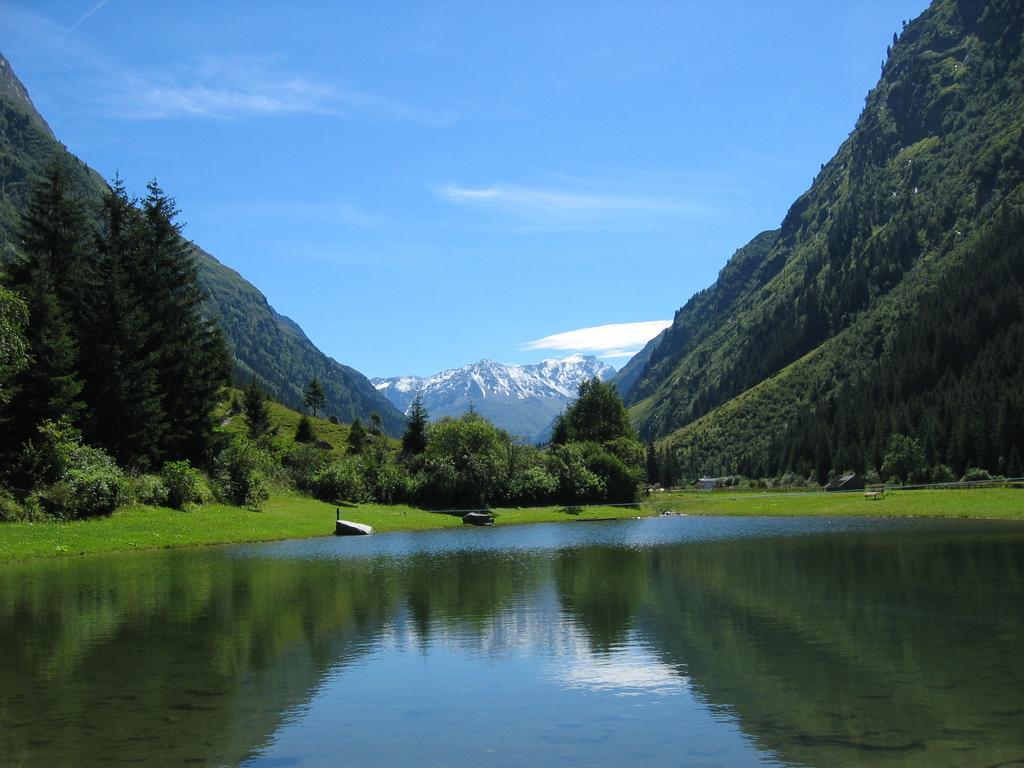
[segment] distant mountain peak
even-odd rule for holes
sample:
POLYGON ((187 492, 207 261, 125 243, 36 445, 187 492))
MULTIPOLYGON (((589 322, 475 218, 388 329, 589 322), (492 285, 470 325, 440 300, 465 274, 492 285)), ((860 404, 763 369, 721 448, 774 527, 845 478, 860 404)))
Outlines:
POLYGON ((580 383, 594 377, 605 380, 614 375, 615 369, 593 356, 575 354, 559 359, 547 359, 535 364, 506 364, 486 359, 425 377, 407 376, 371 379, 372 384, 401 411, 406 412, 418 394, 432 418, 462 415, 471 407, 512 434, 532 440, 543 434, 553 418, 576 396, 580 383))

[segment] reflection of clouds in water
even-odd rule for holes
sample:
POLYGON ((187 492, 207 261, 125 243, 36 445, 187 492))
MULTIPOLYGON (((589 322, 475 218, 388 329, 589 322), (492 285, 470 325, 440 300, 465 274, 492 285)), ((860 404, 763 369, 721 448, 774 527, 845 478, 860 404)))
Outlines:
MULTIPOLYGON (((526 657, 545 657, 551 670, 551 678, 555 683, 568 688, 628 696, 644 694, 669 695, 689 689, 689 677, 678 668, 661 662, 632 632, 608 652, 595 652, 585 632, 573 617, 562 610, 555 592, 548 584, 535 593, 531 604, 514 598, 503 611, 478 623, 458 621, 446 616, 432 617, 428 645, 434 651, 451 651, 491 658, 526 657)), ((404 651, 423 650, 422 638, 408 611, 404 607, 383 627, 376 639, 377 647, 404 651)))
POLYGON ((665 695, 681 692, 689 688, 689 678, 676 668, 666 664, 651 655, 645 647, 633 638, 609 653, 595 654, 582 643, 577 646, 578 652, 575 657, 560 659, 558 668, 553 675, 555 681, 567 687, 613 693, 624 696, 648 693, 665 695))

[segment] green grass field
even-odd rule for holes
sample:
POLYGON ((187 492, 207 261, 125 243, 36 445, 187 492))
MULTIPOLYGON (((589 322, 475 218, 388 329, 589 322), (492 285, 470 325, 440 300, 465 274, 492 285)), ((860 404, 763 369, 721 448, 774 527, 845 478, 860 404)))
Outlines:
MULTIPOLYGON (((108 552, 302 538, 332 534, 336 507, 297 494, 274 495, 260 512, 219 504, 209 504, 189 512, 142 506, 127 507, 108 517, 73 522, 7 523, 0 525, 0 561, 17 561, 108 552)), ((880 501, 867 501, 862 494, 781 493, 738 491, 656 493, 636 507, 551 507, 494 510, 498 525, 654 516, 664 511, 689 515, 812 516, 934 516, 1024 520, 1024 488, 982 488, 966 490, 891 491, 880 501)), ((432 529, 461 526, 458 516, 398 505, 390 506, 368 504, 341 508, 344 519, 372 525, 377 532, 432 529)))

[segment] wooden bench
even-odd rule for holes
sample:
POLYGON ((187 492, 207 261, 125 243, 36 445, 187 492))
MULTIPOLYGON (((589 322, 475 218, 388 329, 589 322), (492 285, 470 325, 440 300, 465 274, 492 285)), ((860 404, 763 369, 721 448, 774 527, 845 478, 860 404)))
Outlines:
POLYGON ((884 498, 885 486, 869 486, 864 495, 865 499, 872 500, 878 500, 884 498))

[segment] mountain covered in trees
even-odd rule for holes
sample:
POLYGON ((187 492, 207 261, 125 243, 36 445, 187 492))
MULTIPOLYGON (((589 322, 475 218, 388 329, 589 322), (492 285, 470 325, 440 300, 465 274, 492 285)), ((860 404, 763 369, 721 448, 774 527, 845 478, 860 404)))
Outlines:
POLYGON ((672 325, 621 371, 617 379, 644 440, 655 442, 664 479, 737 472, 761 477, 791 470, 823 479, 836 470, 880 470, 894 435, 906 437, 914 447, 916 480, 944 479, 973 467, 1020 476, 1024 437, 1024 136, 1024 10, 1016 0, 938 0, 894 35, 877 86, 870 91, 853 131, 789 210, 779 229, 761 233, 732 256, 714 284, 677 311, 672 325))
POLYGON ((549 436, 553 421, 577 395, 580 384, 593 378, 605 380, 614 375, 615 369, 592 356, 572 355, 562 359, 552 359, 526 365, 508 365, 486 360, 424 377, 408 376, 370 379, 374 386, 404 413, 408 413, 414 399, 418 396, 432 419, 448 416, 460 416, 472 409, 512 435, 533 442, 549 436))
MULTIPOLYGON (((194 244, 190 244, 197 267, 200 284, 207 294, 203 313, 217 321, 225 334, 232 356, 235 381, 248 382, 254 375, 264 390, 282 403, 300 407, 303 388, 314 377, 322 383, 326 397, 325 412, 337 416, 341 421, 366 420, 374 413, 378 413, 387 432, 400 434, 405 419, 359 372, 321 353, 295 322, 275 311, 261 292, 234 271, 194 244)), ((66 152, 34 106, 26 89, 16 76, 7 60, 0 54, 0 262, 9 263, 14 258, 15 230, 28 204, 32 182, 40 177, 49 160, 66 152)), ((90 203, 90 212, 98 218, 107 185, 98 174, 77 158, 69 157, 72 189, 90 203)))

